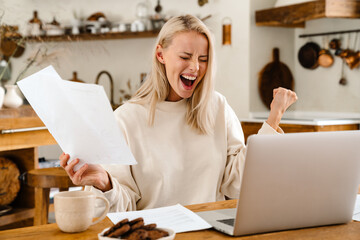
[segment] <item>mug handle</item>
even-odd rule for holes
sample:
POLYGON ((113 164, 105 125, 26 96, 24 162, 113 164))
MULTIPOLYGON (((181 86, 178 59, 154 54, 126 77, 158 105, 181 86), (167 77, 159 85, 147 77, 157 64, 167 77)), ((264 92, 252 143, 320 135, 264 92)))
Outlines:
POLYGON ((110 205, 107 199, 101 196, 96 196, 96 199, 100 199, 104 201, 106 206, 105 205, 105 209, 102 215, 95 221, 90 224, 92 225, 96 224, 103 220, 106 216, 109 210, 110 206, 110 205))

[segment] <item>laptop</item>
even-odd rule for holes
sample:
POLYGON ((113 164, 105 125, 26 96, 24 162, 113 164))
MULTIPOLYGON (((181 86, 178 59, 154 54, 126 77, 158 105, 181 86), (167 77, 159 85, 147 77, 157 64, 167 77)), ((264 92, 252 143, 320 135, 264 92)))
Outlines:
POLYGON ((248 147, 237 208, 200 212, 196 213, 216 229, 229 235, 236 236, 246 235, 292 229, 346 223, 352 220, 353 211, 360 182, 360 131, 340 131, 336 132, 294 133, 279 135, 253 135, 248 138, 248 147))

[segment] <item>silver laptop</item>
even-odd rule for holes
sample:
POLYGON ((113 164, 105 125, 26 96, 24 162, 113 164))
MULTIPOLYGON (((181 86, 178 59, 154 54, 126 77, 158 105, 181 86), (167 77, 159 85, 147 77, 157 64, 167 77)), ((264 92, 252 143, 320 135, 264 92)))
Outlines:
POLYGON ((237 208, 202 212, 197 213, 216 229, 230 235, 236 236, 308 227, 346 223, 351 221, 357 193, 360 182, 360 131, 338 131, 340 132, 295 133, 280 135, 255 135, 249 137, 243 177, 237 208))

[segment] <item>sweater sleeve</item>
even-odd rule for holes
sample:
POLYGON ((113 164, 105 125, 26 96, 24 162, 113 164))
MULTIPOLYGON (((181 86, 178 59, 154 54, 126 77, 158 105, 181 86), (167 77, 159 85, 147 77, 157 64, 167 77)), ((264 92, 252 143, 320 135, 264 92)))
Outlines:
POLYGON ((106 192, 103 192, 91 186, 86 186, 85 190, 94 192, 97 195, 105 197, 110 203, 110 208, 109 212, 133 211, 136 210, 136 203, 140 198, 140 194, 136 184, 131 174, 131 166, 121 165, 102 165, 109 174, 112 186, 112 189, 106 192))
MULTIPOLYGON (((103 192, 91 186, 86 186, 85 190, 94 192, 96 195, 103 196, 108 200, 110 204, 110 208, 109 212, 130 211, 137 210, 137 203, 141 196, 140 192, 134 179, 131 170, 131 166, 118 164, 120 165, 102 165, 103 168, 108 172, 112 186, 112 189, 106 192, 103 192)), ((125 128, 121 120, 118 115, 115 115, 119 126, 124 136, 127 143, 128 143, 127 132, 126 134, 125 128)))
MULTIPOLYGON (((227 132, 227 159, 223 179, 220 190, 223 194, 229 198, 238 198, 241 184, 241 179, 243 175, 244 166, 245 162, 246 148, 245 144, 243 131, 240 122, 231 107, 226 103, 225 110, 225 116, 227 132)), ((283 133, 279 127, 278 132, 265 122, 264 122, 262 126, 258 132, 258 134, 276 134, 283 133)))

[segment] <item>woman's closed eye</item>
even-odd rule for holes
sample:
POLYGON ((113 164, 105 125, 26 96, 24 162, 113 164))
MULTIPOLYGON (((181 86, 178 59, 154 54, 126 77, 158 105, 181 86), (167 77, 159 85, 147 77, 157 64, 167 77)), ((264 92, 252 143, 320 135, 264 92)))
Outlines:
MULTIPOLYGON (((199 58, 199 62, 208 62, 208 59, 206 58, 199 58)), ((190 60, 190 57, 180 57, 181 59, 186 60, 190 60)))

